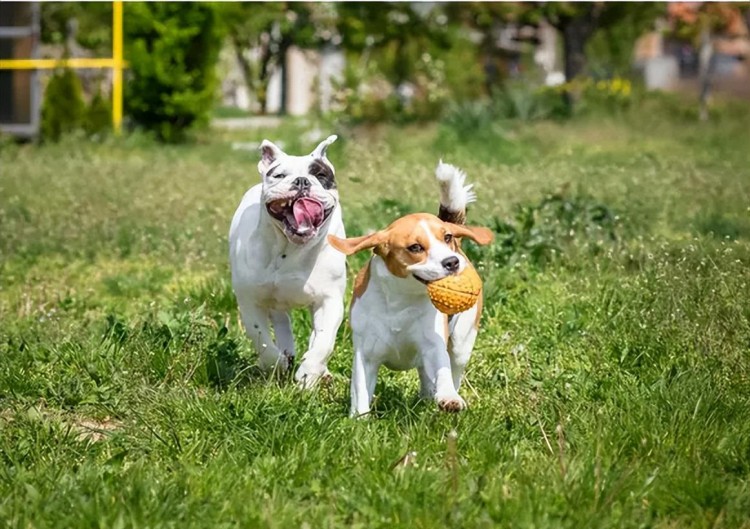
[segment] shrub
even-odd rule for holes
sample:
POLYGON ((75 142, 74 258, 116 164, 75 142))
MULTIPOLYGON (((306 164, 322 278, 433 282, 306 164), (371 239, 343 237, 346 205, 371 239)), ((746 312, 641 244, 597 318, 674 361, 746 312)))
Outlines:
POLYGON ((87 134, 92 135, 96 135, 106 133, 112 125, 111 112, 111 108, 107 100, 100 94, 102 93, 97 90, 86 110, 83 122, 83 127, 87 134))
POLYGON ((545 87, 540 91, 548 97, 557 97, 560 101, 566 93, 576 101, 572 111, 577 114, 584 114, 594 112, 616 113, 625 110, 630 107, 633 100, 633 85, 628 79, 617 77, 596 80, 590 77, 582 77, 554 87, 545 87))
POLYGON ((219 20, 213 5, 198 3, 133 3, 127 5, 126 26, 127 57, 130 64, 130 77, 126 86, 126 110, 136 123, 148 130, 154 131, 159 139, 172 142, 181 140, 189 127, 206 119, 212 106, 216 81, 214 69, 222 42, 219 20))
POLYGON ((73 131, 82 127, 85 111, 85 105, 82 94, 81 82, 73 70, 69 69, 54 72, 48 83, 44 95, 41 120, 41 127, 42 139, 56 141, 64 134, 73 131))
POLYGON ((495 218, 492 227, 496 237, 492 245, 485 248, 469 247, 468 252, 470 259, 478 261, 483 257, 492 261, 499 266, 515 263, 520 259, 528 260, 532 265, 543 267, 549 262, 573 252, 580 251, 596 254, 618 239, 619 224, 615 215, 610 208, 583 194, 570 195, 566 188, 556 193, 548 195, 536 204, 522 204, 517 206, 515 218, 507 220, 495 218))

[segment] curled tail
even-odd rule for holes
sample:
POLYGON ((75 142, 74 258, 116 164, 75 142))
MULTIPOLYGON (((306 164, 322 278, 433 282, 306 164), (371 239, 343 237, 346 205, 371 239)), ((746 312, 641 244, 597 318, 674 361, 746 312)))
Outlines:
POLYGON ((466 175, 463 171, 452 165, 443 163, 442 160, 438 164, 435 175, 440 187, 440 204, 438 216, 442 221, 449 222, 456 224, 465 224, 466 218, 466 208, 468 204, 476 200, 476 194, 472 190, 473 184, 465 185, 466 175))

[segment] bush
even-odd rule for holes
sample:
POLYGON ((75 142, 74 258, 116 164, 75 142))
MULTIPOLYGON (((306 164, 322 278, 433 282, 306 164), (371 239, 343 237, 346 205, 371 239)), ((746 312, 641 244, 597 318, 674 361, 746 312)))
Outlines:
POLYGON ((607 206, 584 194, 570 195, 566 187, 560 191, 546 196, 537 203, 517 205, 514 218, 507 220, 495 218, 492 227, 496 237, 492 245, 485 248, 468 247, 468 256, 478 262, 483 259, 488 259, 500 267, 527 259, 533 266, 543 267, 549 262, 571 253, 583 251, 590 254, 596 254, 618 239, 619 224, 613 211, 607 206))
POLYGON ((222 43, 222 38, 218 16, 213 5, 198 3, 131 3, 126 6, 125 26, 128 60, 130 64, 130 77, 126 85, 126 110, 136 123, 148 130, 154 131, 159 139, 170 142, 182 140, 188 127, 206 120, 213 103, 216 81, 214 69, 222 43))
POLYGON ((64 134, 82 128, 85 112, 85 105, 82 94, 81 82, 73 70, 65 69, 61 71, 56 71, 49 81, 45 91, 42 109, 41 124, 42 139, 56 141, 64 134))
POLYGON ((108 132, 112 125, 111 108, 107 100, 101 94, 101 92, 97 91, 86 110, 83 122, 83 127, 88 135, 97 135, 108 132))

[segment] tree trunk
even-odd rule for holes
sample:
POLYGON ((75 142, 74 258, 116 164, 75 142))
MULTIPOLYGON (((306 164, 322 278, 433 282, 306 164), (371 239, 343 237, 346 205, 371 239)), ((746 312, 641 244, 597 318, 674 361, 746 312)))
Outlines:
MULTIPOLYGON (((562 33, 564 57, 564 71, 566 82, 570 82, 577 76, 584 72, 587 62, 585 48, 589 38, 593 35, 595 28, 595 23, 599 13, 598 8, 592 4, 583 12, 575 16, 563 19, 554 26, 562 33)), ((577 94, 567 89, 563 94, 564 102, 570 111, 576 103, 577 94)))
POLYGON ((251 93, 255 93, 256 90, 253 73, 253 68, 249 61, 245 58, 243 51, 250 46, 248 46, 235 36, 232 36, 231 40, 236 58, 241 70, 244 82, 247 88, 251 93))
POLYGON ((268 43, 261 46, 261 57, 260 61, 258 82, 256 92, 256 96, 258 99, 261 114, 265 115, 267 112, 267 104, 269 77, 269 67, 272 56, 268 43))
POLYGON ((281 68, 280 91, 280 98, 279 115, 287 115, 288 104, 287 100, 288 96, 288 52, 290 45, 285 43, 280 46, 279 53, 279 64, 281 68))
POLYGON ((564 57, 564 63, 566 81, 570 81, 583 72, 587 63, 585 52, 585 46, 593 32, 593 25, 589 15, 569 19, 568 23, 562 26, 564 57))
POLYGON ((709 30, 704 30, 701 36, 701 43, 699 56, 700 58, 700 81, 699 110, 699 117, 701 121, 707 121, 709 117, 709 102, 718 58, 714 49, 712 36, 709 30))

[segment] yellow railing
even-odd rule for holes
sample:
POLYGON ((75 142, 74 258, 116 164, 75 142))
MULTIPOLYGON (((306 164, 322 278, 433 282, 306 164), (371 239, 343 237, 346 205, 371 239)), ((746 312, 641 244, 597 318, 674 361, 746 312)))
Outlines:
POLYGON ((79 58, 57 59, 0 59, 0 70, 26 70, 53 69, 61 67, 77 69, 88 68, 110 68, 113 72, 112 101, 112 121, 115 132, 120 133, 123 109, 123 82, 122 71, 126 64, 123 59, 123 1, 113 1, 113 49, 111 58, 79 58))

